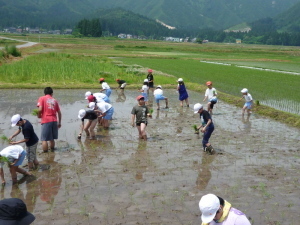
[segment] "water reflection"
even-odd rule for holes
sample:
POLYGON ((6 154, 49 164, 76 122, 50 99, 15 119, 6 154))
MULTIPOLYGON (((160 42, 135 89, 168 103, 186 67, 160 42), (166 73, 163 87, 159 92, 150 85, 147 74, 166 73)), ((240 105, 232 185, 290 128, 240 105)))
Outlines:
POLYGON ((196 182, 196 188, 200 190, 205 190, 212 176, 210 170, 210 165, 215 158, 215 155, 211 155, 204 153, 203 152, 202 158, 202 162, 198 169, 198 176, 196 182))
POLYGON ((116 102, 125 102, 126 100, 126 96, 124 92, 124 89, 121 89, 121 91, 117 91, 117 95, 116 102))
POLYGON ((244 115, 242 116, 243 130, 245 133, 250 133, 251 131, 252 123, 251 125, 250 116, 252 114, 248 115, 247 114, 246 119, 244 115))

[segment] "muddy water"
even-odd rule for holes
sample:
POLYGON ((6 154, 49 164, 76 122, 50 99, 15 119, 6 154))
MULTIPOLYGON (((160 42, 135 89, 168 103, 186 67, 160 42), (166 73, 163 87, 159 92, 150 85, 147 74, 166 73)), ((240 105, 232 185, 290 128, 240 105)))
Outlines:
MULTIPOLYGON (((54 96, 61 105, 63 120, 56 151, 42 154, 40 145, 38 158, 42 165, 41 170, 34 172, 34 177, 24 178, 19 174, 20 185, 15 187, 11 185, 10 175, 7 167, 4 168, 7 184, 1 191, 1 198, 16 197, 24 199, 29 209, 37 218, 35 224, 201 224, 198 201, 204 193, 214 193, 223 197, 252 218, 254 224, 299 224, 299 207, 300 131, 282 124, 254 114, 249 118, 242 119, 240 109, 226 104, 221 101, 215 106, 213 118, 216 127, 210 141, 220 154, 212 156, 202 153, 201 136, 195 135, 191 125, 199 123, 198 115, 194 115, 191 108, 180 109, 176 91, 167 89, 164 94, 169 97, 170 109, 157 111, 155 105, 153 116, 147 128, 149 138, 147 142, 138 141, 137 129, 130 126, 130 113, 138 93, 130 90, 125 90, 125 96, 119 95, 114 90, 111 99, 116 112, 109 131, 97 126, 97 140, 87 140, 84 135, 81 141, 76 140, 80 122, 77 116, 79 109, 84 108, 87 104, 83 97, 86 90, 54 90, 54 96)), ((36 99, 44 92, 41 90, 0 90, 1 135, 10 136, 17 128, 10 128, 10 117, 17 112, 33 123, 36 133, 40 136, 40 121, 29 113, 35 108, 36 99)), ((203 93, 190 92, 190 105, 203 100, 203 93)), ((1 148, 8 145, 0 141, 1 148)), ((23 138, 21 133, 16 140, 23 138)))

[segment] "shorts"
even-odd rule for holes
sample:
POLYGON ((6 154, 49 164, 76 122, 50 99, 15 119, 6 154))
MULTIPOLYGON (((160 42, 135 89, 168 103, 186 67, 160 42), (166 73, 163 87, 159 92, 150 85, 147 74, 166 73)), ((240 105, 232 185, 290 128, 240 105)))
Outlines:
POLYGON ((156 103, 159 103, 160 100, 164 100, 167 98, 165 96, 161 95, 156 95, 155 97, 156 103))
POLYGON ((111 94, 112 90, 110 89, 106 89, 106 90, 105 94, 107 95, 108 98, 111 94))
POLYGON ((217 103, 217 99, 215 98, 216 99, 212 99, 208 102, 212 103, 210 105, 211 110, 212 108, 213 110, 214 104, 216 104, 217 103))
POLYGON ((18 160, 17 161, 13 166, 18 166, 22 165, 22 164, 24 160, 26 155, 26 151, 24 150, 21 154, 18 160))
POLYGON ((124 89, 125 88, 127 84, 126 83, 122 83, 124 84, 121 84, 120 89, 124 89))
POLYGON ((154 83, 153 82, 149 82, 148 85, 149 88, 154 88, 154 83))
POLYGON ((144 101, 148 101, 148 94, 146 93, 142 93, 140 94, 144 97, 144 101))
POLYGON ((246 102, 244 105, 244 107, 248 108, 246 109, 251 109, 252 107, 252 102, 246 102))
POLYGON ((36 158, 36 150, 38 145, 38 141, 36 144, 30 146, 26 146, 26 149, 28 162, 34 162, 34 161, 36 158))
POLYGON ((104 113, 106 114, 103 118, 107 120, 111 120, 112 118, 112 116, 114 112, 114 108, 112 107, 107 111, 104 113))
POLYGON ((58 128, 57 121, 53 121, 55 122, 51 122, 42 124, 41 135, 41 141, 51 141, 55 139, 58 139, 58 128))
POLYGON ((136 126, 141 126, 142 123, 144 123, 147 127, 147 122, 140 122, 136 122, 136 126))

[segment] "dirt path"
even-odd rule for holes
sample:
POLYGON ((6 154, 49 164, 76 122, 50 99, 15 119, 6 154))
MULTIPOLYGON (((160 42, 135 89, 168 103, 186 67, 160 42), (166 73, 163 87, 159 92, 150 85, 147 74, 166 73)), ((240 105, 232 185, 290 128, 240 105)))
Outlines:
MULTIPOLYGON (((8 168, 4 168, 8 183, 1 191, 1 197, 19 197, 26 201, 29 210, 38 218, 34 224, 169 224, 201 224, 198 202, 203 194, 212 193, 222 196, 253 219, 253 224, 285 225, 299 225, 299 210, 300 131, 285 125, 254 114, 248 119, 242 120, 240 109, 221 102, 217 104, 213 118, 216 129, 210 141, 220 154, 212 156, 202 153, 201 137, 194 134, 192 125, 200 122, 198 116, 193 114, 192 108, 179 108, 176 90, 166 90, 164 94, 170 98, 170 110, 154 111, 153 117, 148 126, 149 142, 139 142, 136 129, 129 126, 131 108, 137 102, 133 99, 138 93, 126 89, 126 101, 114 91, 111 98, 115 109, 114 119, 110 131, 97 127, 97 141, 86 140, 84 136, 80 142, 76 140, 79 124, 76 113, 87 104, 83 97, 86 90, 54 90, 54 95, 60 102, 63 114, 63 123, 59 133, 58 149, 48 154, 40 153, 38 157, 44 167, 35 173, 35 178, 23 179, 18 189, 11 186, 8 168), (46 170, 49 164, 50 169, 46 170)), ((35 106, 35 100, 42 94, 42 90, 1 90, 0 97, 1 132, 7 136, 15 131, 9 124, 10 117, 15 113, 19 113, 32 122, 37 133, 40 137, 40 126, 37 119, 29 113, 35 106)), ((190 92, 191 106, 203 98, 203 94, 190 92)), ((7 145, 0 141, 1 148, 7 145)))
MULTIPOLYGON (((12 40, 20 42, 24 42, 24 44, 20 45, 15 46, 18 48, 30 47, 35 45, 39 43, 34 42, 30 42, 22 40, 9 38, 0 36, 0 39, 5 39, 12 40)), ((0 46, 0 49, 3 49, 3 47, 1 48, 0 46)))

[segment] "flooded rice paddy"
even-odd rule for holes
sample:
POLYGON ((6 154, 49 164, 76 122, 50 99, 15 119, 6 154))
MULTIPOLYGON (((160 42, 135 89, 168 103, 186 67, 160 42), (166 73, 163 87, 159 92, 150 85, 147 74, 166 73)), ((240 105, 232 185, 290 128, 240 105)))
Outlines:
MULTIPOLYGON (((300 131, 280 123, 254 114, 249 118, 242 118, 240 109, 220 101, 216 106, 213 117, 215 129, 210 142, 219 151, 217 155, 207 155, 202 150, 201 135, 195 135, 192 126, 199 123, 199 115, 193 114, 192 105, 203 100, 203 93, 190 92, 190 108, 180 108, 176 90, 165 90, 165 96, 169 97, 170 109, 157 111, 154 104, 153 119, 149 120, 147 131, 149 139, 147 142, 139 141, 137 130, 130 126, 131 110, 136 103, 137 91, 125 90, 125 95, 119 95, 114 89, 111 99, 116 112, 109 131, 97 126, 97 140, 87 140, 84 134, 80 142, 77 138, 80 122, 77 116, 79 110, 87 105, 84 95, 86 90, 54 90, 54 96, 60 103, 63 117, 56 151, 42 154, 41 144, 38 148, 38 158, 42 166, 32 177, 18 177, 20 181, 19 186, 12 186, 8 167, 4 168, 7 185, 1 188, 1 198, 18 197, 25 201, 29 211, 36 216, 35 224, 168 224, 176 225, 187 224, 201 224, 198 202, 203 194, 214 193, 224 198, 252 218, 252 224, 282 224, 299 225, 300 167, 300 131)), ((40 121, 30 113, 36 104, 36 100, 43 94, 42 90, 1 90, 0 95, 1 135, 10 136, 17 128, 10 128, 10 116, 18 113, 33 123, 36 133, 40 136, 40 121)), ((0 143, 1 148, 7 147, 3 139, 0 143)), ((23 138, 21 133, 16 140, 23 138)))

